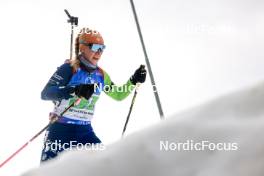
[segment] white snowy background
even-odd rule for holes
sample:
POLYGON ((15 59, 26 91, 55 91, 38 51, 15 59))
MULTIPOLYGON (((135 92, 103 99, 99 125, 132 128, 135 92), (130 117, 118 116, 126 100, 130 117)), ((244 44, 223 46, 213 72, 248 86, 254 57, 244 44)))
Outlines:
MULTIPOLYGON (((40 100, 40 92, 56 68, 69 58, 70 26, 67 22, 67 17, 63 10, 68 9, 72 16, 79 16, 79 25, 97 29, 104 37, 107 48, 101 58, 100 64, 110 75, 115 84, 122 84, 127 80, 138 66, 144 62, 144 58, 129 0, 98 0, 94 1, 86 0, 65 1, 1 0, 0 5, 0 14, 1 24, 0 33, 1 67, 0 72, 1 84, 0 88, 1 92, 0 155, 0 163, 48 123, 48 114, 52 107, 52 103, 40 100)), ((264 30, 264 22, 263 1, 255 0, 159 0, 134 0, 137 9, 139 20, 165 115, 168 116, 207 101, 231 91, 235 91, 245 86, 264 80, 263 58, 264 30)), ((121 102, 117 102, 102 94, 97 104, 95 117, 93 125, 97 134, 106 145, 110 144, 119 140, 128 111, 132 96, 121 102)), ((127 135, 160 122, 149 78, 140 88, 127 130, 127 135)), ((43 139, 43 134, 0 170, 0 176, 16 176, 29 169, 38 166, 43 139)))

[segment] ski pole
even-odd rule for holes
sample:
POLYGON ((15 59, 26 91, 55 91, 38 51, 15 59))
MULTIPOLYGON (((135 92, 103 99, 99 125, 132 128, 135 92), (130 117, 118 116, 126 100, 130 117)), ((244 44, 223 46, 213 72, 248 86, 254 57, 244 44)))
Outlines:
POLYGON ((154 79, 154 75, 153 75, 150 63, 147 53, 143 38, 143 37, 140 26, 136 11, 135 6, 133 0, 130 0, 131 5, 133 13, 137 28, 141 43, 143 51, 145 57, 145 61, 147 66, 150 78, 153 90, 154 95, 156 100, 156 103, 159 111, 160 117, 160 119, 164 119, 164 113, 162 108, 161 103, 158 92, 156 84, 154 79))
MULTIPOLYGON (((137 94, 137 91, 140 85, 140 83, 137 83, 136 86, 134 94, 132 100, 130 107, 129 112, 127 116, 125 124, 123 128, 122 135, 122 139, 126 130, 129 119, 132 111, 132 109, 134 105, 137 94)), ((141 65, 141 69, 143 69, 146 67, 143 65, 141 65)))
POLYGON ((125 124, 123 128, 122 135, 122 139, 124 136, 124 134, 126 130, 128 122, 129 122, 130 117, 132 110, 135 100, 137 94, 137 90, 140 84, 138 83, 137 83, 135 92, 134 93, 130 107, 129 112, 127 116, 125 124))
MULTIPOLYGON (((21 151, 27 146, 41 134, 52 124, 57 120, 53 120, 55 121, 51 121, 43 128, 37 133, 28 141, 24 144, 17 150, 5 160, 0 164, 0 168, 2 167, 8 162, 21 151)), ((72 107, 76 104, 74 103, 77 103, 79 99, 78 99, 72 103, 62 112, 61 112, 59 117, 60 117, 72 107)))

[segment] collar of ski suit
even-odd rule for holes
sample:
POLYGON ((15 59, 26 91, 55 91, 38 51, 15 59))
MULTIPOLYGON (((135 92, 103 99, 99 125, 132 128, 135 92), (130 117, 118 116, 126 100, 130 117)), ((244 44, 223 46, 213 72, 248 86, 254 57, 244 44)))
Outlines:
POLYGON ((89 72, 94 72, 98 67, 98 65, 94 65, 91 63, 86 59, 85 58, 84 56, 80 55, 79 58, 80 61, 82 66, 89 72))

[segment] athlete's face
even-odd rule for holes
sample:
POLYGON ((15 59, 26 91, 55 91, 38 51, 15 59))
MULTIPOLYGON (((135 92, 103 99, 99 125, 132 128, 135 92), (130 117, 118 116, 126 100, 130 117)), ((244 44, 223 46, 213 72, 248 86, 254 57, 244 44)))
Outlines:
POLYGON ((94 51, 90 48, 92 47, 86 46, 85 46, 82 52, 85 58, 86 59, 91 63, 94 65, 98 65, 97 64, 101 57, 103 51, 101 50, 94 51))

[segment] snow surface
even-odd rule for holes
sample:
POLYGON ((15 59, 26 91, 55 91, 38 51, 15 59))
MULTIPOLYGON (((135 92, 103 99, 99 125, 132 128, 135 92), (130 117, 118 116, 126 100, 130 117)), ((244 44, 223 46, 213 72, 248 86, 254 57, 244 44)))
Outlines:
POLYGON ((102 151, 78 151, 66 152, 56 159, 24 174, 23 176, 55 176, 59 175, 68 176, 85 176, 89 175, 98 176, 133 176, 138 175, 161 176, 194 176, 260 176, 264 175, 264 138, 262 138, 264 126, 264 82, 259 85, 226 95, 218 98, 212 101, 178 114, 163 121, 159 124, 128 136, 118 142, 108 146, 106 150, 102 151), (206 140, 216 144, 220 142, 231 143, 238 143, 238 149, 232 151, 204 150, 200 151, 194 150, 189 151, 181 150, 160 150, 160 141, 168 141, 171 143, 184 142, 188 140, 192 140, 197 142, 206 140))

